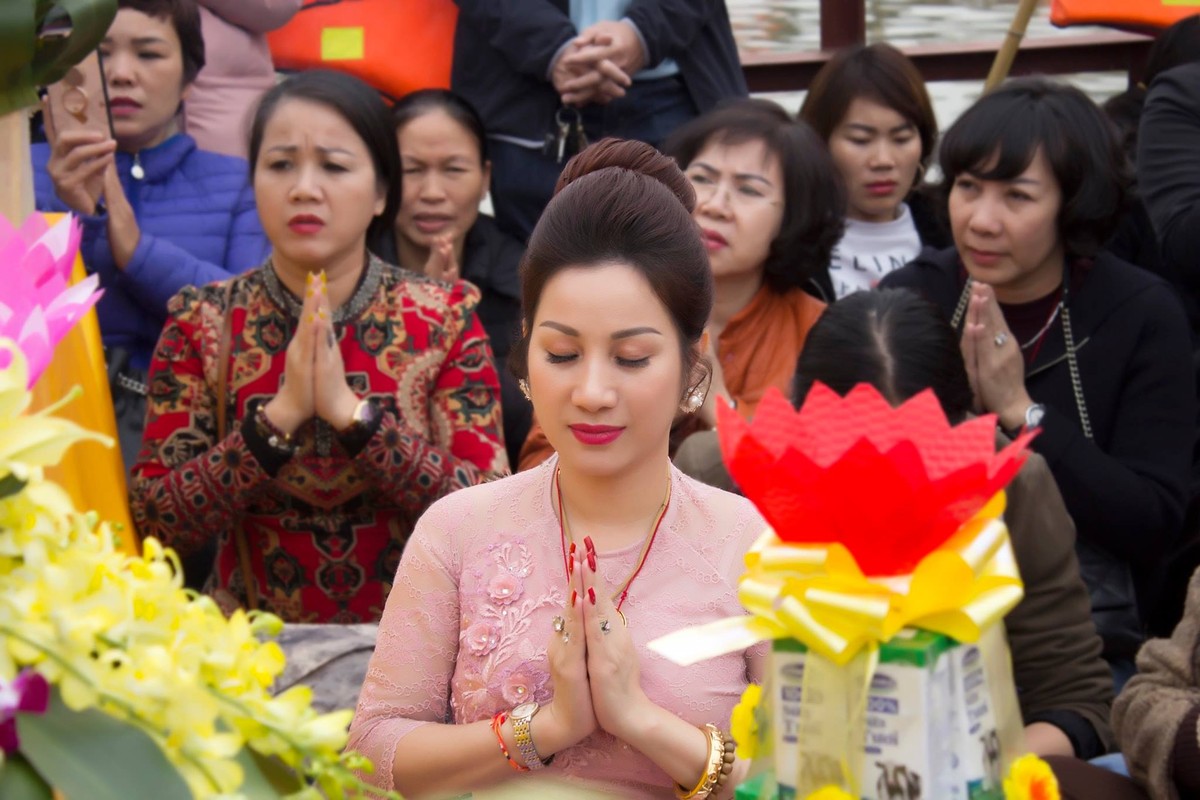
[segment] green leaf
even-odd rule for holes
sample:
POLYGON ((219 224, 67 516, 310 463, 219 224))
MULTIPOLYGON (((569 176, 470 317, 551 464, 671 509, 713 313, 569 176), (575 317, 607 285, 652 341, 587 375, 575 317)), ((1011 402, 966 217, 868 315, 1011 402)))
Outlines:
POLYGON ((68 798, 86 798, 90 800, 128 800, 132 798, 155 798, 159 800, 185 800, 192 797, 188 786, 154 741, 142 731, 95 708, 77 712, 66 708, 56 687, 52 690, 49 708, 41 715, 17 714, 18 732, 22 751, 39 773, 68 798))
POLYGON ((19 493, 24 487, 27 482, 19 479, 11 473, 0 479, 0 499, 19 493))
POLYGON ((0 798, 7 800, 52 800, 52 789, 19 752, 6 755, 0 771, 0 798))
POLYGON ((35 87, 55 82, 99 44, 114 19, 117 9, 117 0, 58 0, 52 4, 44 0, 0 0, 0 116, 36 103, 35 87), (64 14, 71 19, 71 33, 65 38, 51 41, 39 40, 39 35, 48 16, 55 13, 64 14))
POLYGON ((305 785, 299 776, 278 758, 264 756, 247 747, 242 749, 235 760, 244 769, 244 781, 239 791, 250 800, 276 800, 281 796, 300 791, 305 785))

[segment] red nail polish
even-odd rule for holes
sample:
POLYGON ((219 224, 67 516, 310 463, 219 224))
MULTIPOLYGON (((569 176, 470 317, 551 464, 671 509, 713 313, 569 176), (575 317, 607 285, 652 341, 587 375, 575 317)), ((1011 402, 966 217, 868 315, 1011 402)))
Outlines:
POLYGON ((574 607, 576 603, 578 595, 577 591, 572 590, 571 606, 574 607))
POLYGON ((595 550, 594 544, 590 536, 586 536, 584 540, 585 545, 588 553, 593 555, 596 551, 595 550))
POLYGON ((593 588, 588 588, 588 596, 590 601, 592 605, 596 605, 596 596, 593 588))
POLYGON ((597 561, 595 552, 590 552, 587 556, 588 563, 590 568, 593 573, 595 573, 597 569, 597 561))
POLYGON ((572 542, 569 549, 569 555, 573 557, 576 553, 577 547, 576 543, 572 542))
POLYGON ((573 573, 575 560, 572 555, 568 562, 568 570, 569 576, 573 576, 573 573))

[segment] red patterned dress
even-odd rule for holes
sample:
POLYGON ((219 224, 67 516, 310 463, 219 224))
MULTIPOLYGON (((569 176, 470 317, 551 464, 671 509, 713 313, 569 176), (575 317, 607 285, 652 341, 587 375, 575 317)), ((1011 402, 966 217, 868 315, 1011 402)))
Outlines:
POLYGON ((150 367, 147 421, 142 450, 133 472, 132 507, 140 534, 157 538, 186 555, 216 537, 218 554, 209 587, 219 597, 245 604, 246 593, 233 532, 239 526, 244 533, 259 606, 289 621, 353 623, 379 620, 408 535, 422 512, 439 497, 506 472, 497 374, 486 335, 475 313, 480 293, 469 284, 435 282, 371 258, 353 298, 334 312, 334 323, 350 387, 377 407, 374 424, 347 437, 316 418, 295 433, 296 451, 290 458, 269 446, 254 421, 254 409, 277 394, 300 304, 281 284, 269 264, 232 279, 232 317, 226 436, 217 441, 216 388, 226 282, 185 289, 174 297, 150 367))

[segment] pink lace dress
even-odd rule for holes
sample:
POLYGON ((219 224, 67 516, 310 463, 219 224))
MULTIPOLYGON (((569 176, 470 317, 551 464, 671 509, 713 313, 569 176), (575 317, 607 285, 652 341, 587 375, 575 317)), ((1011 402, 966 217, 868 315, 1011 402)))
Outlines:
MULTIPOLYGON (((405 550, 379 628, 377 645, 350 729, 349 747, 369 756, 377 766, 371 780, 391 790, 393 756, 402 739, 430 723, 469 723, 488 719, 531 698, 545 705, 553 696, 546 655, 553 619, 566 603, 560 533, 551 495, 556 456, 537 468, 497 481, 461 490, 436 502, 421 518, 405 550)), ((697 726, 711 721, 727 729, 731 711, 749 681, 760 681, 766 650, 760 647, 682 668, 647 650, 647 642, 679 628, 742 613, 735 589, 744 568, 743 555, 766 524, 748 500, 696 482, 672 467, 673 495, 653 547, 623 606, 639 653, 642 687, 651 700, 697 726)), ((673 798, 672 779, 647 757, 600 730, 576 746, 559 752, 543 775, 586 782, 629 798, 673 798)), ((611 592, 633 568, 641 543, 624 549, 599 553, 602 574, 609 577, 611 592)))

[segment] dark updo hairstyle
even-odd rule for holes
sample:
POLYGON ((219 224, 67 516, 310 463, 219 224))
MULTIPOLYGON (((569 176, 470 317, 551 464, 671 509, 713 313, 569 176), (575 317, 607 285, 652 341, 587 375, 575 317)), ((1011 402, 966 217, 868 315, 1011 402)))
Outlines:
POLYGON ((895 407, 928 387, 934 391, 948 419, 957 425, 972 411, 973 398, 956 334, 938 308, 904 288, 854 292, 828 307, 811 329, 798 362, 793 388, 793 404, 800 407, 815 382, 823 383, 844 397, 858 383, 870 383, 895 407))
POLYGON ((695 204, 694 190, 673 161, 645 143, 606 138, 584 149, 566 164, 550 201, 533 230, 520 266, 524 333, 511 352, 508 366, 518 379, 527 378, 530 337, 542 292, 548 281, 564 269, 626 263, 643 275, 670 315, 680 339, 684 383, 694 385, 702 380, 694 374, 701 361, 695 347, 704 332, 713 302, 713 282, 707 254, 691 212, 695 204))
POLYGON ((773 292, 782 293, 802 285, 828 268, 834 248, 843 236, 846 199, 841 177, 824 144, 806 124, 792 120, 783 108, 771 101, 760 99, 741 99, 721 106, 682 126, 668 140, 665 149, 685 170, 703 149, 711 144, 734 145, 760 140, 772 156, 778 160, 783 178, 783 217, 779 233, 771 243, 764 266, 764 283, 773 292))
POLYGON ((937 142, 938 130, 934 109, 923 78, 915 64, 898 49, 881 42, 868 45, 858 45, 840 50, 825 64, 812 81, 798 115, 810 125, 825 142, 829 142, 834 132, 842 123, 853 101, 860 98, 876 102, 893 110, 916 128, 921 142, 921 164, 927 167, 937 142))
POLYGON ((206 63, 205 48, 201 27, 201 19, 196 0, 118 0, 118 10, 129 9, 137 11, 157 20, 169 22, 175 31, 180 42, 183 68, 182 85, 191 84, 206 63))
POLYGON ((1010 181, 1024 172, 1041 149, 1061 191, 1062 202, 1056 223, 1067 258, 1093 258, 1113 232, 1131 200, 1132 170, 1109 121, 1083 92, 1071 86, 1039 78, 1014 79, 976 101, 946 132, 938 157, 944 177, 940 192, 948 198, 957 177, 965 172, 980 180, 1010 181))
POLYGON ((423 89, 405 95, 392 108, 392 118, 395 129, 399 132, 408 123, 431 112, 442 111, 450 117, 462 127, 475 139, 479 153, 481 165, 489 159, 485 126, 477 111, 466 99, 454 92, 444 89, 423 89))
POLYGON ((288 100, 302 100, 326 106, 344 119, 362 140, 372 159, 377 180, 385 189, 386 205, 382 213, 372 219, 367 232, 369 242, 390 231, 399 209, 401 196, 401 171, 396 132, 387 107, 376 90, 360 80, 344 73, 328 70, 301 71, 273 87, 261 98, 251 125, 248 152, 249 168, 252 177, 256 168, 265 128, 280 104, 288 100))

